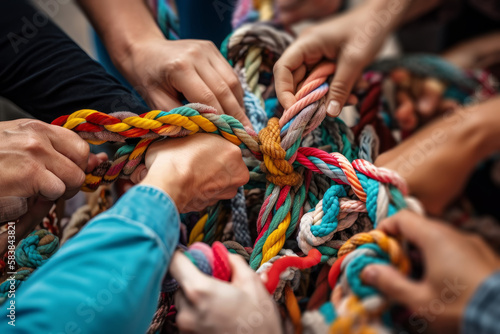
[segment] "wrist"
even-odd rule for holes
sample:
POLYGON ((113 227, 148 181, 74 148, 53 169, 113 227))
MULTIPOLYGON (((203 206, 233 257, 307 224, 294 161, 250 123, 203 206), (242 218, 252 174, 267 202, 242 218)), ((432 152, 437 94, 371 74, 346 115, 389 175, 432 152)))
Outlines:
POLYGON ((158 176, 150 171, 146 176, 139 184, 153 186, 162 190, 167 193, 174 203, 180 213, 185 206, 186 201, 186 197, 182 190, 183 188, 180 182, 174 178, 165 177, 165 175, 158 176))
POLYGON ((110 52, 110 57, 114 65, 130 80, 128 76, 135 72, 134 60, 141 56, 150 45, 158 45, 167 41, 159 29, 156 31, 154 30, 143 35, 143 36, 134 34, 124 35, 120 42, 116 43, 116 47, 114 48, 114 52, 110 52))

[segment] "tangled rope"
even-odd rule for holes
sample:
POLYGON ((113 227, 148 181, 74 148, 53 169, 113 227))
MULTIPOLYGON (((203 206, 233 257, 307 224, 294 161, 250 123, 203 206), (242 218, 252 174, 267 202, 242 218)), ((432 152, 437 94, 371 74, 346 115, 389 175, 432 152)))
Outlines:
MULTIPOLYGON (((256 22, 275 18, 271 0, 239 0, 233 22, 236 29, 223 43, 221 51, 235 69, 244 90, 244 105, 254 129, 245 129, 238 120, 226 115, 217 115, 213 108, 199 104, 191 104, 168 111, 157 110, 141 115, 124 112, 108 115, 91 110, 82 110, 55 120, 55 124, 71 129, 91 143, 110 141, 125 143, 115 154, 114 161, 103 164, 86 177, 85 190, 94 190, 101 184, 111 183, 119 177, 128 177, 143 159, 148 145, 157 140, 168 137, 180 137, 199 132, 218 134, 245 150, 243 155, 250 172, 250 181, 230 203, 221 202, 200 214, 186 215, 184 221, 189 232, 187 256, 205 273, 228 281, 231 275, 227 261, 227 251, 241 255, 261 276, 268 290, 284 309, 296 332, 321 333, 330 332, 386 332, 379 319, 388 304, 372 289, 362 284, 359 275, 365 266, 371 263, 396 265, 404 274, 409 270, 408 263, 396 241, 372 229, 383 219, 404 208, 422 212, 417 202, 409 198, 406 184, 395 172, 372 165, 378 154, 396 145, 403 137, 393 120, 394 110, 386 88, 390 70, 404 68, 418 76, 437 78, 447 85, 446 94, 455 96, 462 102, 492 93, 474 77, 453 68, 435 56, 420 56, 379 63, 363 75, 365 86, 356 90, 359 102, 356 106, 358 121, 351 129, 340 119, 325 119, 325 98, 329 79, 335 70, 335 64, 323 63, 311 70, 297 88, 296 103, 287 110, 282 110, 275 96, 272 74, 273 65, 292 41, 291 35, 268 23, 256 22), (306 312, 302 315, 301 300, 309 300, 306 312), (212 249, 199 241, 213 244, 212 249)), ((154 323, 154 331, 162 327, 164 319, 173 317, 170 294, 175 290, 176 284, 167 281, 162 289, 163 293, 154 323)), ((160 24, 166 35, 171 36, 172 24, 160 24)), ((167 22, 176 22, 170 15, 167 22)))

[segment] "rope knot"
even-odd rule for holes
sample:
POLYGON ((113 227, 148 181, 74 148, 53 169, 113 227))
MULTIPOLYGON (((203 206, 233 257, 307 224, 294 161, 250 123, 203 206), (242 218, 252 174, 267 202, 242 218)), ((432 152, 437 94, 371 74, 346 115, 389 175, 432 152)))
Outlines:
POLYGON ((22 240, 16 248, 15 253, 15 257, 18 265, 22 267, 37 268, 41 265, 58 249, 59 243, 59 238, 46 230, 38 230, 33 232, 26 238, 22 240))
POLYGON ((267 126, 259 132, 259 146, 263 156, 264 162, 260 165, 261 169, 266 175, 267 180, 272 183, 281 187, 286 186, 295 186, 301 184, 302 180, 302 176, 296 171, 294 169, 291 163, 286 160, 286 151, 280 146, 281 142, 279 120, 278 118, 271 118, 268 122, 267 126))

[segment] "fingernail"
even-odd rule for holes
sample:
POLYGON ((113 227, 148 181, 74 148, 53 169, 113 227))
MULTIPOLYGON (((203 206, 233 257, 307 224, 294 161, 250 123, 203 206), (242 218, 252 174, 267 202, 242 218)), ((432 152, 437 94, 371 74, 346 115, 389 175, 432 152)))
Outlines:
POLYGON ((376 268, 369 266, 365 268, 362 273, 362 278, 365 283, 370 285, 374 285, 376 283, 377 275, 378 275, 377 270, 376 268))
POLYGON ((327 108, 327 114, 332 117, 337 117, 340 113, 340 105, 337 101, 331 100, 327 108))

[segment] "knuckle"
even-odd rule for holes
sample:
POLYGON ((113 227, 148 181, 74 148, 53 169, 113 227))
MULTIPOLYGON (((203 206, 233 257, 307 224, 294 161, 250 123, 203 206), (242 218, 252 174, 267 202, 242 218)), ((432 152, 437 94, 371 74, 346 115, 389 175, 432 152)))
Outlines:
POLYGON ((179 72, 183 72, 187 70, 189 66, 188 62, 183 58, 175 58, 168 63, 166 67, 166 73, 179 72))
POLYGON ((26 120, 19 124, 20 127, 26 129, 24 130, 29 130, 38 132, 39 131, 44 131, 47 127, 49 125, 41 121, 35 120, 26 120))
POLYGON ((66 185, 74 189, 78 189, 84 182, 86 177, 86 175, 82 170, 78 169, 76 169, 73 174, 74 175, 73 178, 70 179, 71 184, 66 185))
POLYGON ((220 84, 217 89, 217 96, 227 96, 231 94, 232 92, 230 88, 227 84, 223 83, 224 84, 220 84))
POLYGON ((218 50, 214 43, 212 41, 208 40, 203 40, 200 42, 200 46, 201 45, 203 49, 206 48, 210 48, 218 50))
POLYGON ((44 146, 39 137, 35 134, 31 133, 32 134, 28 135, 24 142, 24 146, 27 151, 31 153, 39 153, 39 152, 44 150, 44 146))
POLYGON ((350 92, 350 88, 349 83, 344 80, 341 80, 337 79, 333 81, 332 82, 330 86, 330 93, 333 94, 337 96, 347 96, 350 92))
POLYGON ((75 140, 75 151, 77 154, 78 158, 82 160, 82 162, 86 161, 88 159, 90 152, 90 147, 87 142, 86 142, 82 139, 78 137, 78 140, 75 140))
POLYGON ((215 100, 215 97, 212 91, 210 90, 203 90, 199 95, 202 100, 202 101, 207 102, 211 102, 215 100))
POLYGON ((237 184, 240 185, 244 185, 248 183, 250 179, 250 175, 248 171, 249 170, 244 170, 244 171, 238 174, 237 184))
POLYGON ((228 85, 231 90, 233 90, 237 89, 241 87, 240 83, 237 77, 235 76, 233 76, 229 78, 227 82, 228 85))

